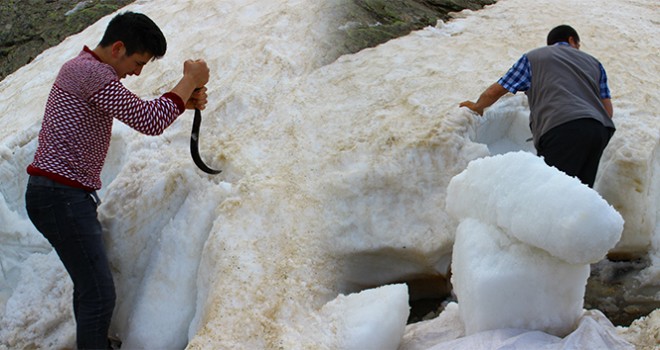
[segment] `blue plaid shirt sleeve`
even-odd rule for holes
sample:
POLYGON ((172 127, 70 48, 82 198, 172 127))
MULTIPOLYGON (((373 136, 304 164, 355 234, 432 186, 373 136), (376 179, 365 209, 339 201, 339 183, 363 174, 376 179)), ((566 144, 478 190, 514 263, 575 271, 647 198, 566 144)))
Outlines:
POLYGON ((505 75, 498 80, 498 83, 511 93, 515 93, 519 91, 527 91, 531 85, 531 67, 528 59, 526 55, 523 55, 509 70, 505 75))
POLYGON ((607 76, 604 68, 601 63, 600 65, 599 63, 600 72, 601 72, 599 83, 600 93, 600 98, 603 99, 609 99, 611 98, 611 94, 608 85, 607 80, 607 76))

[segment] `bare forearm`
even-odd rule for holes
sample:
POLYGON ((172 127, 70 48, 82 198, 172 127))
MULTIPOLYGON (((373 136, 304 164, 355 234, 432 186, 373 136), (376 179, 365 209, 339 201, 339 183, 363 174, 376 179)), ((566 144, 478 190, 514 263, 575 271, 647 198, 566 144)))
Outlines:
POLYGON ((496 102, 500 98, 508 92, 504 87, 497 83, 494 83, 485 90, 480 96, 476 103, 471 101, 464 101, 458 106, 463 107, 467 107, 481 115, 483 115, 484 109, 490 106, 496 102))
POLYGON ((503 88, 499 83, 494 83, 482 93, 477 102, 476 105, 482 109, 489 107, 502 97, 508 91, 503 88))
POLYGON ((196 83, 190 76, 184 76, 171 91, 176 94, 186 103, 190 98, 196 87, 196 83))
POLYGON ((611 119, 613 116, 613 106, 611 100, 612 99, 603 99, 601 100, 603 104, 603 105, 609 116, 611 119))

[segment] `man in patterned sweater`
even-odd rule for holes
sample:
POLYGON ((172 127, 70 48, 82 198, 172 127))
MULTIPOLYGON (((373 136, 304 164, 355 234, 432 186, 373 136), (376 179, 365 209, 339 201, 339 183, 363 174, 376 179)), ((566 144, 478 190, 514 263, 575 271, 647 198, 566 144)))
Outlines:
POLYGON ((476 102, 468 101, 461 102, 460 107, 466 107, 482 115, 485 108, 490 106, 508 92, 526 91, 530 108, 530 125, 537 154, 543 157, 547 164, 555 167, 569 175, 576 177, 589 187, 593 187, 601 155, 614 132, 614 125, 612 121, 613 109, 605 71, 601 63, 593 57, 579 50, 580 40, 576 31, 571 26, 561 25, 548 32, 547 46, 533 50, 522 56, 504 76, 484 91, 476 102))
POLYGON ((158 136, 187 108, 204 109, 207 99, 205 86, 209 78, 209 69, 203 60, 189 60, 183 63, 183 76, 170 92, 150 101, 142 100, 126 88, 120 81, 128 75, 139 75, 143 67, 152 60, 163 56, 166 51, 166 39, 156 24, 144 14, 126 12, 113 17, 99 45, 93 51, 85 46, 80 54, 63 65, 51 90, 46 106, 34 161, 27 168, 29 178, 26 195, 26 206, 29 217, 37 229, 47 238, 58 254, 73 282, 74 287, 73 306, 77 330, 77 348, 82 349, 108 349, 108 330, 116 299, 114 285, 101 235, 102 229, 97 217, 98 197, 95 191, 101 188, 100 175, 109 147, 113 122, 115 118, 141 133, 158 136))

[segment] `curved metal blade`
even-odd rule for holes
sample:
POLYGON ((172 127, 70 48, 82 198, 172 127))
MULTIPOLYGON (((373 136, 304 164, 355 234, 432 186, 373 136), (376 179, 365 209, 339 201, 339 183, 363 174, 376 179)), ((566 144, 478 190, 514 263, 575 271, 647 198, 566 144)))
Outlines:
POLYGON ((191 135, 190 146, 191 154, 194 162, 198 168, 206 173, 214 175, 219 174, 222 170, 216 170, 209 167, 204 163, 200 156, 199 151, 199 147, 198 143, 199 139, 199 131, 201 123, 201 112, 199 109, 195 109, 195 113, 193 123, 191 135))

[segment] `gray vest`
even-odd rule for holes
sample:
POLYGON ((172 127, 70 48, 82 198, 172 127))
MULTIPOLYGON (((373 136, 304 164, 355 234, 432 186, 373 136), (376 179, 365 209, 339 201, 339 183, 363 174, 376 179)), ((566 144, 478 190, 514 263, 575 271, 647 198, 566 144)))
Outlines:
POLYGON ((584 118, 592 118, 598 120, 606 127, 615 128, 613 123, 601 101, 599 93, 599 81, 601 73, 599 63, 595 58, 583 52, 566 45, 554 45, 538 48, 527 53, 532 73, 531 87, 526 93, 528 97, 530 109, 530 126, 537 148, 541 136, 551 129, 561 124, 574 120, 584 118))

